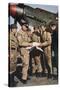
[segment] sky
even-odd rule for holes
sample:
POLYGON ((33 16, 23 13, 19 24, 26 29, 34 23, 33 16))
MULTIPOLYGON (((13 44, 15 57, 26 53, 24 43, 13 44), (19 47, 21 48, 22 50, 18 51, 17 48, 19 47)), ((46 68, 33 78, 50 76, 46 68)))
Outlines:
POLYGON ((57 13, 58 11, 58 6, 54 5, 46 5, 34 4, 25 4, 28 5, 34 8, 40 8, 46 10, 50 12, 57 13))
MULTIPOLYGON (((58 6, 52 5, 46 5, 34 4, 25 4, 28 5, 34 8, 40 8, 46 10, 50 12, 57 13, 58 11, 58 6)), ((10 16, 10 24, 13 24, 14 23, 14 19, 10 16)))

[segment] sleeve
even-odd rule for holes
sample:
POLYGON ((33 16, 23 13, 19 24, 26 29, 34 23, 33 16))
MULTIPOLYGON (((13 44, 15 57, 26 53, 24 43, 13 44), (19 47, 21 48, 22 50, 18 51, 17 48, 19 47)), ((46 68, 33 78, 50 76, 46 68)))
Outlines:
POLYGON ((51 45, 52 41, 51 37, 51 33, 48 33, 47 36, 47 38, 45 42, 43 44, 42 42, 42 47, 45 47, 51 45))
POLYGON ((27 42, 23 42, 22 41, 21 46, 28 46, 26 47, 31 46, 32 46, 32 43, 27 42))
POLYGON ((17 36, 19 46, 21 46, 21 44, 23 41, 23 40, 21 35, 18 31, 17 36))

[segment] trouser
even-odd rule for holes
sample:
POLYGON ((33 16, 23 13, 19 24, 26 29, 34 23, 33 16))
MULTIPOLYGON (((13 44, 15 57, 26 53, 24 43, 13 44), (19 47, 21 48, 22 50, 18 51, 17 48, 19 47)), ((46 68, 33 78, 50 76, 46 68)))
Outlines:
POLYGON ((37 71, 38 72, 42 72, 41 59, 41 52, 35 48, 34 49, 32 52, 32 73, 35 73, 37 71))
POLYGON ((41 63, 40 56, 34 56, 36 57, 32 58, 32 73, 35 73, 37 71, 38 72, 42 72, 42 68, 41 63))
POLYGON ((54 55, 53 66, 55 66, 57 69, 57 77, 58 75, 58 46, 54 46, 52 49, 54 50, 54 55))
POLYGON ((11 49, 10 52, 10 61, 9 65, 10 69, 9 72, 11 73, 16 71, 16 67, 17 59, 17 50, 15 49, 11 49))
POLYGON ((9 62, 9 86, 12 87, 14 86, 14 77, 16 69, 17 56, 17 50, 15 48, 11 48, 13 49, 10 49, 9 62))
POLYGON ((16 73, 12 72, 14 73, 9 73, 9 75, 8 82, 9 80, 8 85, 10 87, 14 87, 14 74, 16 73))
POLYGON ((23 80, 27 80, 28 74, 29 62, 29 50, 27 50, 24 48, 21 49, 21 53, 22 65, 22 78, 23 80))
POLYGON ((52 63, 51 58, 51 54, 46 54, 44 51, 43 56, 43 67, 44 65, 43 71, 46 73, 52 74, 52 63))

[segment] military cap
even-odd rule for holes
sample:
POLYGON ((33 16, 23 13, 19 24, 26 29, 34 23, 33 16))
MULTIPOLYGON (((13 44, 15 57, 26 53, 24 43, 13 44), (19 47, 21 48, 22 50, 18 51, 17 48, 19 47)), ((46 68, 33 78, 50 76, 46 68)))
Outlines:
POLYGON ((16 28, 17 28, 17 25, 15 24, 11 24, 11 29, 16 28))
POLYGON ((51 26, 56 25, 56 21, 51 21, 49 24, 49 26, 51 26))

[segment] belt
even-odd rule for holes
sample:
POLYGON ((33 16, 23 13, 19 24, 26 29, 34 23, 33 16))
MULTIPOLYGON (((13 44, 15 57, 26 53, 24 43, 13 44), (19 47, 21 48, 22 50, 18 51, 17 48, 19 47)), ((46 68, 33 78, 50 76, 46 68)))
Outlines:
POLYGON ((10 49, 15 50, 17 48, 12 48, 10 49))

